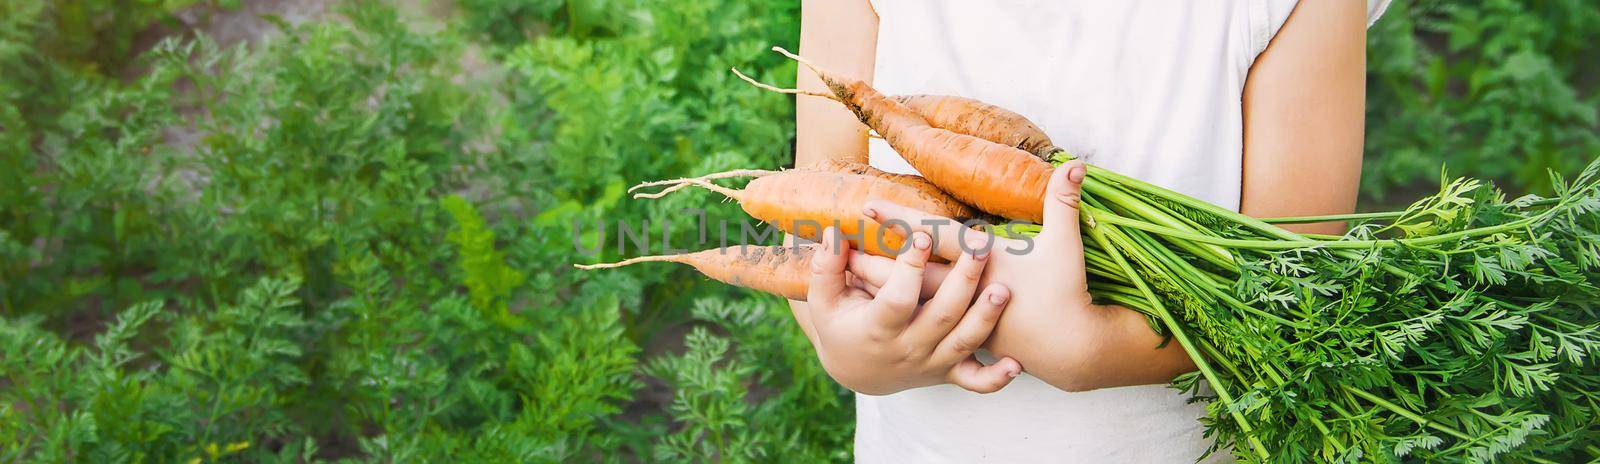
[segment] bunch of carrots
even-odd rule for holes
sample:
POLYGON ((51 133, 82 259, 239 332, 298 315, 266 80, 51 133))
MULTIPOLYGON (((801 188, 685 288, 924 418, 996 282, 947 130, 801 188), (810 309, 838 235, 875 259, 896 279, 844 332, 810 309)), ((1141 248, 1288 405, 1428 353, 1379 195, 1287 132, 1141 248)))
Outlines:
MULTIPOLYGON (((1174 386, 1211 398, 1205 422, 1218 450, 1248 461, 1399 460, 1574 462, 1600 458, 1600 246, 1600 167, 1599 160, 1571 181, 1555 177, 1555 196, 1508 198, 1489 184, 1466 178, 1444 184, 1439 192, 1401 211, 1267 220, 1253 218, 1092 165, 1082 186, 1082 226, 1091 291, 1097 299, 1141 312, 1195 361, 1199 371, 1175 379, 1174 386), (1339 236, 1296 234, 1274 224, 1350 221, 1350 232, 1339 236)), ((897 231, 857 220, 863 204, 872 197, 953 219, 1012 220, 1040 224, 1047 180, 1056 165, 1072 158, 1022 115, 971 99, 941 96, 886 96, 860 80, 835 74, 774 46, 819 75, 829 92, 779 89, 739 76, 767 90, 827 98, 845 105, 924 176, 888 174, 863 164, 838 161, 783 171, 747 170, 639 184, 661 190, 635 196, 655 198, 693 185, 736 199, 751 216, 798 236, 818 241, 824 226, 837 226, 863 252, 892 257, 907 239, 897 231), (738 191, 713 182, 734 177, 755 178, 738 191)), ((713 279, 794 299, 805 299, 811 246, 712 249, 683 255, 645 257, 579 268, 607 268, 654 260, 688 264, 713 279)), ((985 227, 1000 236, 1037 234, 1038 226, 985 227)))

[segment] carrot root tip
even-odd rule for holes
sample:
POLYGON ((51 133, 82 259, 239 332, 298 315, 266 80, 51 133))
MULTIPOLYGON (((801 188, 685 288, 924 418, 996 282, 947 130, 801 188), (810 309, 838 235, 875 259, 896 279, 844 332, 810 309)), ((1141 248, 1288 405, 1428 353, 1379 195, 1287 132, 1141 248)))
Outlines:
POLYGON ((587 265, 583 264, 574 264, 575 267, 581 270, 590 270, 616 268, 644 262, 682 262, 684 255, 657 255, 655 256, 645 256, 632 258, 616 262, 591 264, 587 265))
POLYGON ((809 96, 825 98, 832 100, 838 101, 839 98, 829 93, 805 90, 796 88, 782 88, 760 82, 744 74, 735 68, 729 69, 738 77, 751 85, 761 89, 777 93, 809 96))
POLYGON ((709 184, 709 180, 739 177, 760 177, 777 173, 780 171, 747 169, 714 173, 692 178, 684 178, 644 182, 627 189, 630 193, 645 187, 669 186, 665 189, 652 193, 636 193, 631 197, 635 199, 655 199, 692 185, 699 185, 710 190, 728 194, 717 189, 722 187, 709 184))
POLYGON ((691 185, 698 186, 721 194, 731 199, 739 199, 741 194, 740 190, 732 189, 711 183, 706 178, 687 178, 670 181, 663 181, 663 185, 670 183, 670 187, 654 193, 638 193, 633 195, 633 199, 657 199, 676 191, 691 185))
POLYGON ((826 74, 817 66, 807 59, 803 57, 791 52, 780 46, 773 46, 771 50, 779 53, 807 67, 820 76, 822 76, 826 74))
POLYGON ((687 183, 675 185, 654 193, 637 193, 631 196, 634 199, 657 199, 682 189, 692 184, 687 183))

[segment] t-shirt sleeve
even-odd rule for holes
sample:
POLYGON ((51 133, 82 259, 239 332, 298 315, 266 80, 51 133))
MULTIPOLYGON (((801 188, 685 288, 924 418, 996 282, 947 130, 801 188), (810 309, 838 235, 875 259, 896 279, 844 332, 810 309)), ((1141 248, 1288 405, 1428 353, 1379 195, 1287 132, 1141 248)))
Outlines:
MULTIPOLYGON (((1274 36, 1285 22, 1298 2, 1298 0, 1267 0, 1269 16, 1272 25, 1271 30, 1274 36)), ((1375 23, 1383 14, 1390 4, 1392 0, 1366 0, 1367 8, 1367 23, 1368 27, 1375 23)))
MULTIPOLYGON (((1265 50, 1270 41, 1281 29, 1300 0, 1251 0, 1252 21, 1264 21, 1266 28, 1263 35, 1258 33, 1254 51, 1257 55, 1265 50)), ((1383 14, 1390 5, 1391 0, 1367 0, 1367 24, 1370 28, 1383 14)))
POLYGON ((1367 0, 1368 10, 1368 27, 1370 28, 1384 13, 1391 3, 1391 0, 1367 0))

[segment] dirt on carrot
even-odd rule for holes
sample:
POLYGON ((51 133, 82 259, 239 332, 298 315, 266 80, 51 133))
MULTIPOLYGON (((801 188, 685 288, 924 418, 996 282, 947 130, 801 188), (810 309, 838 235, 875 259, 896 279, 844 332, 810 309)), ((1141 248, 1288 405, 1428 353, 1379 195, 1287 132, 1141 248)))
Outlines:
POLYGON ((789 233, 812 241, 819 240, 825 227, 835 227, 859 249, 872 255, 892 257, 905 247, 905 236, 862 216, 863 207, 869 199, 879 199, 961 221, 974 218, 976 211, 947 195, 930 193, 916 187, 885 178, 868 175, 815 169, 794 169, 783 171, 736 171, 742 174, 757 176, 741 190, 725 187, 712 183, 712 179, 733 177, 727 173, 717 173, 701 177, 644 183, 635 187, 668 186, 659 192, 635 194, 635 198, 658 198, 686 186, 692 185, 714 191, 736 200, 749 215, 789 233))
POLYGON ((836 100, 843 103, 856 114, 859 120, 881 135, 904 158, 928 180, 956 198, 983 211, 1011 219, 1042 222, 1042 208, 1046 185, 1053 168, 1049 163, 1022 149, 932 126, 927 120, 907 106, 883 94, 861 80, 827 71, 779 47, 773 49, 809 67, 830 90, 836 100))
POLYGON ((1024 150, 1043 160, 1048 160, 1050 156, 1061 150, 1042 129, 1022 115, 997 105, 966 97, 943 95, 898 95, 889 97, 920 115, 932 126, 975 137, 1024 150))
POLYGON ((686 264, 712 279, 729 284, 782 296, 792 300, 805 300, 808 286, 810 262, 817 249, 817 245, 787 246, 757 246, 736 245, 682 254, 638 257, 614 263, 574 266, 585 270, 615 268, 645 262, 670 262, 686 264))

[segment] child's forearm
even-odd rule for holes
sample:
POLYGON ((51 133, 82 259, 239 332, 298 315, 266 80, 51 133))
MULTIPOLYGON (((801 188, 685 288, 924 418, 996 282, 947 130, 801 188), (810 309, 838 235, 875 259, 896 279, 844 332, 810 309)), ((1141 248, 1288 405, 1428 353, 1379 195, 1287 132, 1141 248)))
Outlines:
POLYGON ((1062 390, 1079 391, 1125 386, 1167 383, 1178 375, 1195 369, 1193 362, 1175 340, 1162 346, 1163 338, 1152 330, 1143 315, 1123 307, 1092 305, 1087 307, 1035 314, 1017 311, 1006 312, 986 346, 997 356, 1009 356, 1018 360, 1027 372, 1062 390))

